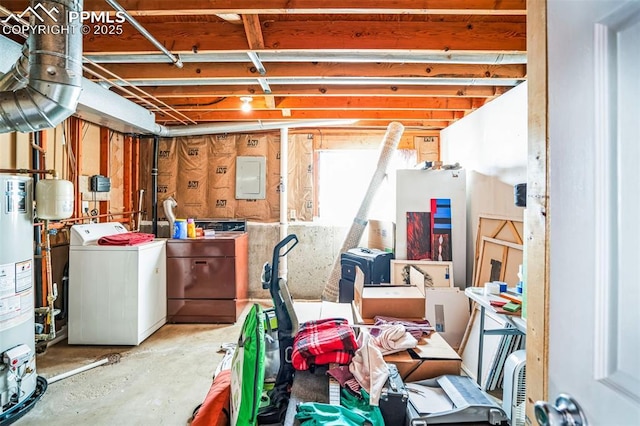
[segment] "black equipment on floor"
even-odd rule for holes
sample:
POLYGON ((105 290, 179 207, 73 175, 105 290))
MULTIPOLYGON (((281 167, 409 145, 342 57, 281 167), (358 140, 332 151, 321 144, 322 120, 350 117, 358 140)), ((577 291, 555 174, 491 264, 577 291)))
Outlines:
POLYGON ((349 249, 347 252, 341 254, 341 279, 339 282, 339 303, 350 303, 353 299, 353 288, 355 279, 356 267, 360 268, 364 275, 364 286, 388 283, 390 283, 390 262, 394 257, 392 253, 376 249, 364 248, 349 249))

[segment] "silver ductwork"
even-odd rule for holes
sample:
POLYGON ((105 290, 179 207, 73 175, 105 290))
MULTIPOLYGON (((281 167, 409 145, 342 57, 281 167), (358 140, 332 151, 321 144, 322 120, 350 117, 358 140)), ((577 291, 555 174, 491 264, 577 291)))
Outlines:
POLYGON ((29 58, 27 67, 20 58, 17 63, 3 79, 3 85, 7 87, 0 94, 0 134, 14 131, 31 132, 54 127, 75 112, 81 90, 82 68, 82 40, 81 23, 79 19, 69 20, 69 12, 76 12, 79 17, 82 10, 82 0, 31 0, 30 5, 32 12, 30 22, 32 34, 28 41, 29 58), (19 87, 24 81, 24 73, 28 68, 28 79, 24 87, 19 87))
POLYGON ((0 92, 13 91, 22 88, 28 81, 28 71, 29 62, 28 43, 24 44, 20 57, 6 74, 0 78, 0 92))

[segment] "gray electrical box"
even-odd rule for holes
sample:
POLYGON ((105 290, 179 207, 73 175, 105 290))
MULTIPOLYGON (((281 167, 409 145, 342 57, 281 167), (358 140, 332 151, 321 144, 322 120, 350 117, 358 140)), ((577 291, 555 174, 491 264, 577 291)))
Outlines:
POLYGON ((236 158, 236 199, 266 199, 266 158, 263 156, 240 156, 236 158))

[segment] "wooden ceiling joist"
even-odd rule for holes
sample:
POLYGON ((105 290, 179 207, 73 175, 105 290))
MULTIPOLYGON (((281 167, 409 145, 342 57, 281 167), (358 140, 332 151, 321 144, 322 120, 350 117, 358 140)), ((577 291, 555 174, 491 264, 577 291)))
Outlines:
MULTIPOLYGON (((526 11, 526 0, 397 0, 392 2, 385 0, 354 0, 347 2, 340 0, 297 0, 293 3, 289 0, 263 0, 259 2, 252 0, 219 0, 213 1, 191 0, 182 0, 178 2, 163 0, 119 0, 119 4, 134 16, 220 14, 307 14, 311 13, 334 14, 451 14, 524 15, 526 11)), ((95 11, 109 9, 103 0, 84 0, 84 10, 95 11)), ((3 0, 5 7, 15 11, 23 10, 29 5, 29 0, 3 0)))
MULTIPOLYGON (((526 22, 499 22, 475 25, 461 21, 405 22, 356 21, 267 21, 261 25, 266 49, 322 50, 401 49, 431 51, 526 51, 526 22)), ((188 52, 225 51, 247 50, 247 39, 243 28, 225 23, 208 23, 204 25, 194 25, 188 32, 184 32, 184 23, 149 23, 144 27, 174 53, 188 52)), ((151 53, 149 42, 128 24, 123 24, 123 34, 117 38, 110 35, 92 35, 84 39, 84 52, 117 53, 142 52, 151 53)))

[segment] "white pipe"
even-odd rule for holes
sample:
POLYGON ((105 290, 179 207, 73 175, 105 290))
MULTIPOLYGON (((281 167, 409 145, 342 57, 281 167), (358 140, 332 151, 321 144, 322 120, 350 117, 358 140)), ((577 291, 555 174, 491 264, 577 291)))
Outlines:
POLYGON ((173 209, 177 207, 177 201, 172 197, 168 197, 163 203, 164 212, 169 222, 169 238, 172 238, 174 233, 174 227, 176 218, 173 209))
POLYGON ((176 126, 166 127, 162 125, 156 124, 152 133, 161 137, 176 137, 217 134, 263 130, 274 130, 286 127, 290 128, 349 125, 354 123, 359 120, 344 119, 328 120, 322 120, 317 120, 260 121, 250 122, 235 122, 207 123, 194 125, 176 126))
MULTIPOLYGON (((280 242, 288 235, 288 196, 287 192, 288 180, 288 127, 282 127, 280 130, 280 242)), ((283 256, 280 261, 279 272, 280 277, 286 278, 288 271, 287 264, 287 256, 283 256)))
POLYGON ((48 384, 51 384, 69 377, 99 366, 106 364, 110 362, 110 358, 106 358, 95 362, 69 371, 53 377, 47 380, 48 384))

